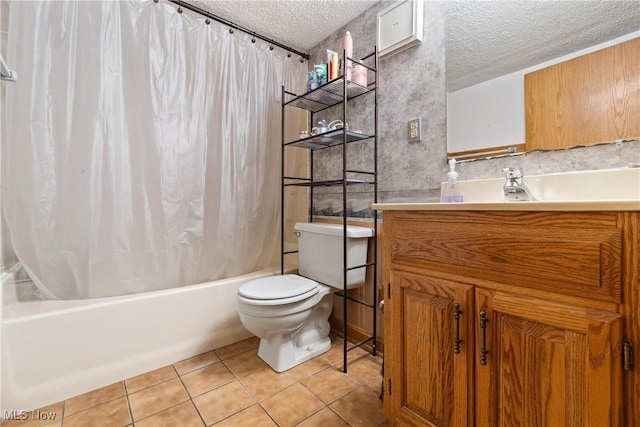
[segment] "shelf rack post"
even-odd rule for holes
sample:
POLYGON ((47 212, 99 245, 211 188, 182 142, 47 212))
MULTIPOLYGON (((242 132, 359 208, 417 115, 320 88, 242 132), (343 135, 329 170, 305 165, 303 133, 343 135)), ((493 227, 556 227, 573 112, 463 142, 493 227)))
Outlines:
POLYGON ((285 152, 284 148, 285 140, 285 103, 286 99, 285 86, 283 84, 281 90, 281 97, 282 101, 281 106, 281 179, 281 231, 281 254, 280 258, 281 264, 281 275, 284 275, 285 265, 284 257, 286 249, 285 248, 285 200, 284 202, 285 194, 285 152))
POLYGON ((297 251, 284 251, 285 234, 284 233, 285 197, 284 186, 304 186, 309 188, 309 207, 308 218, 312 223, 314 219, 314 188, 318 186, 340 186, 342 190, 343 268, 343 282, 342 291, 335 294, 343 298, 343 371, 347 373, 347 352, 372 340, 372 355, 376 356, 377 346, 377 239, 378 224, 377 210, 373 210, 373 260, 362 265, 349 267, 347 245, 348 212, 347 207, 347 193, 349 185, 358 184, 366 184, 373 185, 373 200, 377 204, 378 150, 378 108, 377 83, 378 53, 376 47, 372 53, 357 61, 347 57, 343 50, 343 59, 361 63, 376 79, 365 87, 355 83, 343 75, 320 87, 299 95, 286 91, 283 85, 282 94, 282 184, 281 202, 282 216, 282 249, 281 262, 284 273, 284 254, 297 253, 297 251), (300 108, 309 112, 308 125, 313 126, 314 114, 342 103, 342 128, 285 143, 284 129, 285 125, 285 107, 290 106, 300 108), (349 100, 374 91, 374 126, 373 135, 347 130, 347 105, 349 100), (372 335, 349 347, 348 342, 348 301, 353 301, 373 309, 372 335), (314 181, 314 151, 338 146, 342 149, 342 179, 334 179, 326 181, 314 181), (373 292, 373 302, 361 301, 348 295, 347 285, 348 271, 361 268, 372 268, 373 292), (347 148, 349 143, 373 139, 373 171, 359 170, 348 170, 347 165, 347 148), (310 162, 308 176, 302 177, 286 176, 284 165, 286 148, 290 146, 308 148, 310 162), (373 177, 366 180, 350 179, 349 172, 373 177), (373 57, 373 65, 364 64, 368 60, 373 57))
MULTIPOLYGON (((343 160, 343 165, 342 169, 343 173, 342 190, 343 201, 342 202, 343 224, 343 372, 347 374, 348 334, 348 300, 346 299, 347 291, 348 258, 347 253, 347 217, 348 219, 347 209, 347 133, 343 132, 342 146, 343 160)), ((349 80, 346 72, 349 68, 345 66, 345 72, 343 88, 342 117, 343 129, 346 125, 347 121, 347 98, 348 100, 347 88, 349 80)), ((347 59, 346 50, 343 50, 343 58, 345 58, 345 64, 349 63, 349 59, 347 59)))

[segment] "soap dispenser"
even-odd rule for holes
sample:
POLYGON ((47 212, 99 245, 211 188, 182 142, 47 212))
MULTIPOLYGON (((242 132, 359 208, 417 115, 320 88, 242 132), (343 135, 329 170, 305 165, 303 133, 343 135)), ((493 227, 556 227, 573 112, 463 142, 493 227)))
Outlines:
POLYGON ((450 170, 447 174, 447 181, 442 185, 441 190, 441 203, 450 203, 463 202, 463 195, 459 187, 457 182, 458 174, 455 170, 456 161, 455 158, 449 159, 449 166, 450 170))

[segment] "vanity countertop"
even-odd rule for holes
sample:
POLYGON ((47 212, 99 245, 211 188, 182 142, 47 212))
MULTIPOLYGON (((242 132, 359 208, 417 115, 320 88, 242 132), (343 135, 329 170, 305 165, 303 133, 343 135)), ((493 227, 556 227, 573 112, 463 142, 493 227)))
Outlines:
POLYGON ((372 209, 383 210, 471 211, 640 211, 640 167, 625 168, 588 171, 567 172, 541 175, 524 176, 524 182, 537 201, 504 201, 503 187, 505 179, 499 178, 459 181, 458 186, 463 194, 465 202, 461 203, 410 202, 388 203, 374 203, 372 209))
POLYGON ((553 201, 497 202, 475 202, 453 203, 374 203, 371 208, 383 211, 400 210, 450 211, 640 211, 640 200, 606 200, 588 201, 572 200, 570 201, 553 201))

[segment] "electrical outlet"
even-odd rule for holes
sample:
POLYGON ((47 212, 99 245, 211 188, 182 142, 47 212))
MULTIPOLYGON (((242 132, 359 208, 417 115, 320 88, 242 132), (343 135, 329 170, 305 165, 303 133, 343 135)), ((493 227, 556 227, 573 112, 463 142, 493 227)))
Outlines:
POLYGON ((422 140, 421 129, 421 118, 414 118, 408 122, 408 138, 409 142, 419 142, 422 140))

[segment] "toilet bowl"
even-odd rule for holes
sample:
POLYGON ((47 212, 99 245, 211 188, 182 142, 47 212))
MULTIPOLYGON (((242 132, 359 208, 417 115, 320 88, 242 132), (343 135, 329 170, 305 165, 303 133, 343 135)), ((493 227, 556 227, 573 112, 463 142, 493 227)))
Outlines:
MULTIPOLYGON (((261 278, 245 282, 238 291, 238 309, 241 322, 248 331, 261 338, 258 356, 277 372, 282 372, 329 350, 331 345, 329 334, 330 330, 329 319, 333 306, 333 294, 343 288, 343 225, 303 223, 295 226, 299 241, 299 275, 291 274, 261 278)), ((364 285, 368 238, 373 234, 370 228, 348 226, 347 231, 348 266, 352 268, 358 266, 364 267, 349 270, 347 276, 347 290, 364 285)))
POLYGON ((238 295, 239 315, 242 323, 248 331, 261 338, 258 355, 262 359, 277 372, 282 372, 329 350, 331 343, 329 337, 330 326, 328 321, 333 305, 332 294, 338 290, 297 275, 282 275, 252 280, 242 285, 238 295))

